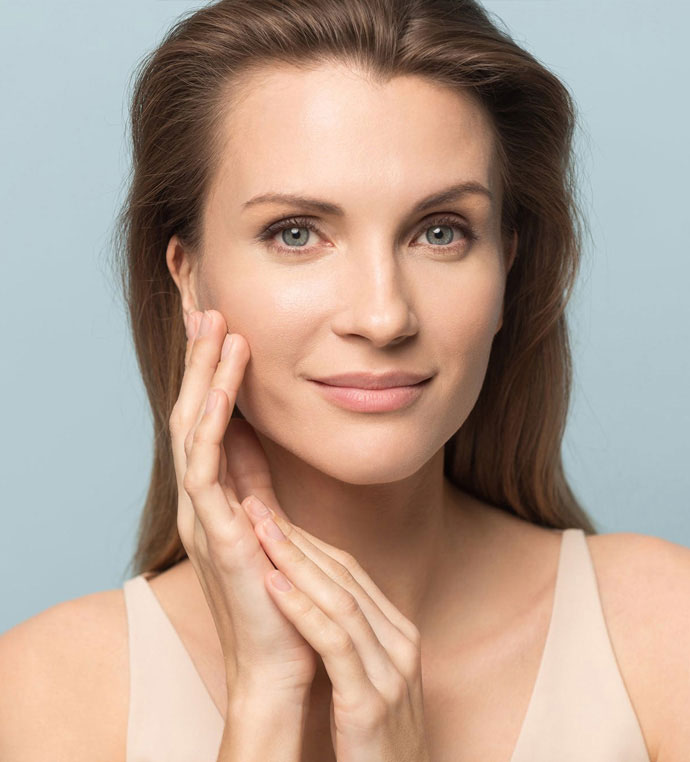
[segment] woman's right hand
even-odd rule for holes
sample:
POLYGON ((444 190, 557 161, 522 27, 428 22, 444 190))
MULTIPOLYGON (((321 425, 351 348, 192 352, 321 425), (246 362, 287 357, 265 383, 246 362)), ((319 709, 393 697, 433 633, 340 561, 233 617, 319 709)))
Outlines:
POLYGON ((177 528, 182 542, 199 579, 217 629, 225 660, 228 696, 247 691, 286 695, 307 695, 316 670, 317 653, 282 614, 265 589, 264 577, 267 570, 275 568, 262 548, 237 492, 238 484, 246 498, 251 492, 284 516, 275 499, 266 499, 267 493, 273 495, 265 453, 249 422, 230 418, 250 355, 248 342, 236 332, 229 352, 221 358, 221 349, 230 342, 226 321, 218 310, 208 310, 202 330, 195 334, 203 313, 196 312, 185 318, 188 336, 184 374, 180 392, 169 419, 178 490, 177 528), (209 414, 204 414, 211 389, 216 406, 209 414))

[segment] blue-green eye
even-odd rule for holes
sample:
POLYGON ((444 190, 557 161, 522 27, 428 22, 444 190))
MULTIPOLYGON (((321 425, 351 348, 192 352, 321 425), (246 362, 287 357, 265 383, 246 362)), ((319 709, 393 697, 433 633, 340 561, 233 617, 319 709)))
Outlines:
POLYGON ((287 228, 289 227, 282 228, 282 239, 286 244, 290 245, 294 244, 301 247, 306 244, 308 238, 308 234, 304 235, 299 231, 311 230, 311 227, 303 226, 295 226, 287 228))
MULTIPOLYGON (((292 217, 271 224, 260 233, 257 239, 264 242, 269 242, 269 247, 281 253, 290 254, 298 253, 305 248, 310 234, 304 231, 320 232, 318 227, 310 217, 292 217), (272 239, 280 232, 283 245, 275 244, 272 239)), ((422 227, 418 229, 415 238, 425 232, 428 245, 433 248, 448 249, 454 252, 460 247, 468 247, 477 237, 473 229, 460 217, 453 215, 443 215, 427 220, 422 227), (457 235, 443 231, 461 231, 460 241, 456 242, 457 235)), ((311 249, 306 247, 307 252, 311 249)))
POLYGON ((453 240, 452 232, 449 240, 443 240, 448 237, 443 234, 442 230, 450 230, 455 226, 445 225, 436 225, 431 227, 426 228, 426 232, 427 240, 434 245, 439 244, 450 244, 453 240), (433 230, 430 238, 428 231, 433 230))

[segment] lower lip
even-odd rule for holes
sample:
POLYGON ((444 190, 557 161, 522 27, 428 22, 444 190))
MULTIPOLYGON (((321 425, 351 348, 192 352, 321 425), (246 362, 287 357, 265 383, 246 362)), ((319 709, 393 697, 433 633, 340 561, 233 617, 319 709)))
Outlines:
POLYGON ((426 381, 413 385, 374 390, 348 387, 333 386, 312 380, 322 394, 328 399, 337 405, 346 409, 362 412, 386 412, 404 408, 412 404, 421 394, 431 379, 427 379, 426 381))

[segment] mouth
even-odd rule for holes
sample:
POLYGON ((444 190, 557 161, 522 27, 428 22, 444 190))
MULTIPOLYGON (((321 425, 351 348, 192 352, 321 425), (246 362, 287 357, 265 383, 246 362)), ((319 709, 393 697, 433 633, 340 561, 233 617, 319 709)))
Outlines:
POLYGON ((406 408, 419 399, 423 392, 431 383, 433 377, 414 384, 374 389, 349 386, 337 386, 314 380, 309 380, 327 400, 340 407, 358 412, 388 412, 406 408))

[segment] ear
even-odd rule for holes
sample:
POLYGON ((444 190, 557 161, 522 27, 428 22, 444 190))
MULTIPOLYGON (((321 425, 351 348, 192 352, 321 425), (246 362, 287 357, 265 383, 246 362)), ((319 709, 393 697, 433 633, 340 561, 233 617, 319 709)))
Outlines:
MULTIPOLYGON (((518 235, 516 229, 513 233, 510 245, 507 252, 506 271, 506 275, 510 272, 517 255, 518 235)), ((502 327, 503 323, 503 307, 500 318, 494 336, 498 333, 502 327)))
POLYGON ((166 250, 166 263, 173 279, 181 295, 182 307, 185 312, 189 312, 200 309, 199 304, 196 279, 197 275, 197 258, 185 249, 177 235, 172 235, 166 250))

